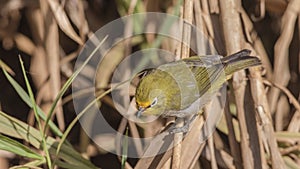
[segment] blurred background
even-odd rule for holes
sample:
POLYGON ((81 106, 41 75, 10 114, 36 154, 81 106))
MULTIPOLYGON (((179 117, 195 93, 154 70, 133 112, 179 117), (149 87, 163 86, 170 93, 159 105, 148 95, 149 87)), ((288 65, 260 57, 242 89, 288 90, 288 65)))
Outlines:
MULTIPOLYGON (((90 167, 111 168, 282 168, 300 168, 300 106, 299 102, 300 78, 299 50, 300 30, 300 0, 178 0, 32 0, 0 0, 0 66, 9 73, 26 92, 26 85, 19 58, 21 56, 37 104, 43 112, 49 112, 62 87, 74 72, 74 64, 81 49, 90 36, 104 25, 123 16, 144 12, 160 12, 175 15, 194 25, 207 36, 209 42, 213 43, 218 53, 225 56, 246 48, 252 50, 251 55, 258 56, 263 62, 262 68, 255 68, 237 73, 229 83, 225 112, 213 136, 201 145, 190 135, 185 138, 180 147, 155 157, 140 159, 114 155, 101 149, 88 138, 78 123, 74 125, 66 140, 90 167), (179 157, 175 155, 179 149, 179 157)), ((98 67, 96 84, 97 90, 97 95, 101 95, 110 88, 111 77, 117 65, 127 56, 136 51, 147 48, 155 43, 157 36, 150 34, 144 34, 121 42, 107 55, 101 66, 98 67)), ((35 113, 24 101, 2 71, 0 71, 0 111, 8 116, 23 122, 27 125, 39 128, 35 113)), ((106 94, 99 102, 99 107, 102 111, 104 116, 111 126, 120 132, 125 133, 127 128, 130 136, 135 137, 141 136, 146 137, 156 135, 169 120, 161 119, 147 125, 136 124, 123 118, 114 107, 110 94, 106 94)), ((63 134, 76 116, 74 110, 71 93, 73 91, 69 87, 58 102, 51 120, 63 134)), ((0 155, 0 163, 1 169, 27 164, 35 160, 30 156, 23 156, 14 151, 8 152, 1 148, 0 155)), ((189 50, 167 38, 158 44, 159 48, 174 52, 180 58, 194 55, 189 50)), ((46 150, 4 128, 0 130, 2 135, 25 145, 31 150, 39 154, 44 154, 46 150)), ((115 152, 117 148, 106 136, 99 136, 99 141, 107 142, 115 152)), ((62 136, 50 130, 46 134, 58 142, 62 136)), ((129 93, 133 97, 139 78, 135 78, 132 83, 129 93)), ((50 168, 42 159, 40 163, 31 165, 42 168, 50 168)), ((124 30, 124 34, 134 32, 138 27, 129 26, 128 30, 124 30)), ((57 162, 58 168, 73 168, 57 162)), ((63 157, 58 157, 62 162, 71 163, 63 157)), ((55 153, 50 151, 51 158, 55 159, 55 153)), ((200 121, 194 125, 202 126, 200 121)), ((41 125, 45 126, 42 120, 41 125)))

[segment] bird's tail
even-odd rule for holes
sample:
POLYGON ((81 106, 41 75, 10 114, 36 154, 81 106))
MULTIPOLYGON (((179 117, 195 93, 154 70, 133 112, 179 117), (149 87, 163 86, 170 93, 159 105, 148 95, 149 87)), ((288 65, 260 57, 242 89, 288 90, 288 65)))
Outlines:
POLYGON ((261 61, 256 57, 252 56, 250 56, 251 51, 246 49, 245 49, 231 55, 225 57, 221 59, 222 63, 223 63, 226 76, 229 77, 235 72, 251 67, 261 65, 261 61))

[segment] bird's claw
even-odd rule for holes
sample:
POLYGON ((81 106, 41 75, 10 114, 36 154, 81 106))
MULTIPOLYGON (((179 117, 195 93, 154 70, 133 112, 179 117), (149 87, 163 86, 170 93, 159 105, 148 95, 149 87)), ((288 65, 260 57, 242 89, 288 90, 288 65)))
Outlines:
POLYGON ((199 114, 196 114, 192 116, 192 118, 187 121, 186 121, 184 125, 180 127, 176 127, 176 121, 168 130, 169 134, 173 134, 183 132, 181 133, 185 133, 189 131, 190 124, 195 120, 198 115, 199 114))
POLYGON ((174 123, 168 130, 169 134, 171 134, 182 133, 180 132, 184 133, 188 132, 189 128, 189 124, 185 124, 184 126, 180 127, 176 127, 176 126, 174 123))

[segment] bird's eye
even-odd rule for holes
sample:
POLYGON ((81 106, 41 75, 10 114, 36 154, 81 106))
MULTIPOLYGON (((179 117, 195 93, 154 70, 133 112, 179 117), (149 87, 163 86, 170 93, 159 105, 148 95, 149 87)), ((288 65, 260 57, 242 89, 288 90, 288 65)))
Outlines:
POLYGON ((158 98, 157 100, 157 96, 153 101, 150 106, 152 107, 157 104, 158 98))

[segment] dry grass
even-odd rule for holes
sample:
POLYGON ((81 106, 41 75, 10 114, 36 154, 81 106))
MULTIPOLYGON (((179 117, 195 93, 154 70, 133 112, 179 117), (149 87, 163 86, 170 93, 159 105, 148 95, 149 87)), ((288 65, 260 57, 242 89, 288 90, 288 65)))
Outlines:
MULTIPOLYGON (((206 117, 197 118, 190 132, 184 138, 182 133, 175 134, 174 141, 180 143, 172 149, 157 156, 138 159, 129 158, 125 164, 125 168, 232 168, 279 168, 300 168, 300 149, 299 145, 300 137, 300 106, 299 101, 300 93, 300 0, 257 0, 255 4, 248 0, 172 0, 167 1, 151 0, 113 1, 95 0, 87 1, 65 0, 25 0, 6 1, 2 0, 0 4, 0 37, 1 41, 0 56, 0 65, 13 76, 22 87, 26 88, 19 63, 18 55, 22 55, 31 84, 34 88, 34 93, 37 105, 45 112, 50 112, 51 107, 66 80, 74 73, 74 63, 85 42, 93 33, 108 22, 119 17, 139 12, 161 12, 175 14, 185 19, 187 23, 193 24, 207 36, 209 42, 214 44, 218 52, 222 55, 232 54, 242 49, 248 49, 252 51, 251 55, 257 56, 262 60, 263 68, 257 67, 235 73, 233 77, 229 82, 229 89, 224 114, 217 129, 207 141, 200 144, 199 139, 200 132, 206 117)), ((152 34, 147 34, 122 41, 106 55, 115 57, 106 57, 98 68, 96 82, 97 94, 104 93, 111 84, 111 77, 116 67, 122 59, 144 46, 156 43, 158 38, 152 34)), ((101 110, 105 111, 104 115, 114 128, 121 133, 125 133, 127 126, 131 137, 153 136, 173 119, 155 121, 146 125, 137 124, 119 115, 109 94, 101 99, 101 110)), ((77 124, 68 137, 68 141, 85 157, 95 165, 102 168, 120 168, 122 158, 100 150, 89 138, 77 124)), ((1 72, 0 85, 0 110, 25 122, 29 125, 35 127, 37 123, 34 115, 34 111, 28 108, 14 91, 1 72)), ((58 101, 52 119, 63 133, 75 117, 70 90, 58 101)), ((190 43, 183 45, 166 38, 161 41, 159 48, 171 51, 175 54, 177 59, 191 56, 190 43)), ((32 159, 0 151, 0 168, 6 168, 30 162, 32 159)), ((187 42, 191 41, 191 29, 189 25, 184 24, 180 33, 183 40, 187 42)), ((131 36, 135 30, 133 23, 125 23, 124 36, 131 36)), ((134 142, 137 152, 141 155, 144 148, 142 142, 134 142)), ((129 93, 133 97, 138 78, 131 84, 129 93)), ((146 153, 160 148, 157 143, 146 148, 146 153)), ((197 42, 199 51, 204 50, 201 41, 197 42)), ((105 141, 109 136, 99 136, 100 141, 105 141)), ((60 138, 49 130, 48 136, 60 138)), ((118 152, 121 148, 112 144, 112 148, 118 152)), ((32 146, 28 145, 34 151, 42 153, 32 146)), ((15 137, 5 132, 1 131, 5 135, 15 137)), ((79 94, 84 97, 84 92, 79 94)), ((38 167, 46 167, 45 164, 38 167)))

